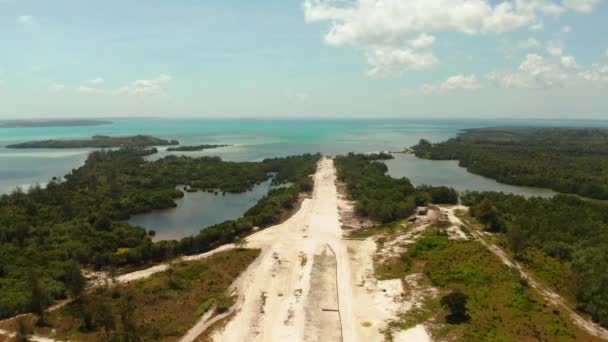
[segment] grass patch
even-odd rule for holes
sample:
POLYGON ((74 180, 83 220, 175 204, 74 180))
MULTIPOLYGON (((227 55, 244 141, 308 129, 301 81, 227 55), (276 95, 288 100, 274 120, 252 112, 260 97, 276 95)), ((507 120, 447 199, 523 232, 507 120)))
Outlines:
POLYGON ((467 307, 468 314, 471 318, 466 324, 463 338, 469 340, 522 340, 533 338, 540 340, 549 340, 570 339, 585 340, 587 336, 572 325, 567 316, 556 315, 551 311, 555 308, 549 305, 536 292, 521 281, 518 272, 508 268, 478 242, 473 241, 465 242, 450 242, 446 248, 428 254, 425 273, 435 285, 463 292, 469 296, 467 307))
POLYGON ((367 229, 354 231, 349 234, 348 238, 359 239, 364 239, 372 236, 379 235, 393 235, 405 232, 408 228, 402 226, 408 221, 404 220, 400 220, 391 223, 367 229))
POLYGON ((217 313, 226 312, 233 304, 233 299, 227 293, 227 289, 238 276, 259 254, 259 250, 243 249, 237 249, 219 253, 200 261, 177 263, 169 271, 158 273, 146 279, 107 289, 98 289, 65 307, 48 315, 48 326, 37 330, 38 334, 52 335, 56 338, 83 341, 97 341, 101 340, 118 341, 176 341, 193 326, 201 315, 215 307, 217 313))
MULTIPOLYGON (((416 268, 422 268, 424 274, 434 286, 438 286, 442 295, 457 291, 467 294, 466 313, 471 318, 463 324, 431 324, 433 337, 454 340, 481 341, 570 340, 592 340, 589 335, 572 324, 568 316, 546 301, 533 289, 520 279, 519 273, 507 267, 496 257, 477 241, 462 241, 450 240, 443 234, 432 233, 421 238, 410 250, 408 254, 416 268)), ((399 328, 406 329, 430 320, 435 323, 444 322, 447 312, 441 306, 439 297, 425 299, 424 305, 407 313, 397 323, 399 328)))
POLYGON ((408 254, 404 254, 400 257, 386 260, 379 264, 375 265, 375 275, 378 280, 384 280, 399 279, 404 278, 410 268, 411 264, 411 259, 406 255, 408 254))
POLYGON ((537 278, 564 297, 572 303, 576 303, 576 285, 577 279, 571 268, 571 262, 561 262, 553 257, 549 256, 537 249, 530 247, 518 254, 518 260, 525 264, 527 269, 537 278))
POLYGON ((404 330, 409 329, 425 322, 426 322, 442 310, 440 303, 438 298, 431 298, 429 297, 424 300, 423 304, 419 307, 413 308, 401 316, 401 320, 399 322, 399 329, 404 330))

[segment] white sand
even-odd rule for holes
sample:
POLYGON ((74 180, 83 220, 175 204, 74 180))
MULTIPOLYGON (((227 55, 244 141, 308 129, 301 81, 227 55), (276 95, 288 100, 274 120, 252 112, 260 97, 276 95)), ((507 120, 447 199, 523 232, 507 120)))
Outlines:
POLYGON ((343 239, 339 219, 334 167, 332 159, 322 159, 315 177, 315 186, 312 198, 304 201, 301 208, 292 218, 280 225, 263 230, 248 238, 248 247, 262 249, 261 255, 237 281, 234 287, 239 295, 235 315, 222 330, 216 331, 213 337, 217 341, 379 341, 385 340, 378 330, 393 313, 398 305, 394 297, 400 297, 402 290, 400 282, 378 283, 373 278, 373 256, 376 245, 371 241, 351 241, 343 239))
POLYGON ((430 342, 431 340, 424 326, 422 325, 418 325, 414 327, 406 330, 400 331, 394 334, 393 339, 396 342, 430 342))

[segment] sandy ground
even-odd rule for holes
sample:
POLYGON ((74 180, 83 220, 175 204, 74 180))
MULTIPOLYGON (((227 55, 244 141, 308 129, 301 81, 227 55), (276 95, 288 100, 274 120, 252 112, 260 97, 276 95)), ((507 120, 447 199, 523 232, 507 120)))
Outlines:
POLYGON ((428 342, 432 341, 427 332, 425 327, 421 324, 410 329, 402 331, 395 333, 393 337, 394 341, 422 342, 428 342))
MULTIPOLYGON (((523 278, 527 280, 531 287, 535 288, 545 299, 558 307, 568 313, 573 323, 582 329, 593 335, 608 341, 608 330, 600 326, 589 319, 582 316, 572 308, 568 304, 560 295, 537 281, 528 273, 524 269, 519 263, 512 261, 504 251, 499 247, 483 239, 482 233, 471 228, 470 231, 478 240, 478 241, 499 258, 503 263, 509 267, 517 270, 523 278)), ((465 226, 462 222, 454 213, 455 210, 468 210, 468 207, 462 206, 454 206, 442 209, 448 216, 449 220, 454 224, 460 226, 465 226)))
POLYGON ((266 229, 248 237, 248 247, 262 249, 261 255, 235 283, 235 290, 239 295, 234 315, 224 328, 214 333, 213 339, 219 341, 384 341, 379 329, 394 312, 390 310, 394 295, 401 296, 400 286, 385 284, 384 289, 373 278, 373 256, 376 245, 371 241, 351 241, 343 239, 338 208, 334 166, 332 159, 322 159, 315 176, 315 187, 311 198, 304 201, 300 210, 291 218, 282 224, 266 229))

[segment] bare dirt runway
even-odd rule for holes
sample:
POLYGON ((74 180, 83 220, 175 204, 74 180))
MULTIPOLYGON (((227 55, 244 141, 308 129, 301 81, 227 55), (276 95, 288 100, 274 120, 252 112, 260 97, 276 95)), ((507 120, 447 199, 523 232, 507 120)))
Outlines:
POLYGON ((354 274, 371 273, 373 248, 363 248, 365 256, 354 258, 352 242, 343 239, 338 209, 335 170, 332 159, 322 159, 314 177, 315 185, 311 199, 305 200, 297 213, 283 224, 263 230, 249 237, 247 247, 262 249, 261 255, 235 283, 235 289, 239 296, 235 309, 235 314, 225 327, 215 332, 213 338, 217 341, 332 341, 384 340, 377 327, 386 314, 375 314, 368 304, 374 303, 374 291, 364 287, 361 278, 357 279, 360 284, 356 285, 354 274), (361 327, 366 315, 376 315, 369 318, 373 322, 361 327))

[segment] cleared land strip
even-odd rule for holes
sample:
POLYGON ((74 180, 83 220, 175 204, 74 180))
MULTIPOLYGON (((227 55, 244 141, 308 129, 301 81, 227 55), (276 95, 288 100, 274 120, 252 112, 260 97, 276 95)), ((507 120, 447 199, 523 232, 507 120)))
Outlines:
MULTIPOLYGON (((575 324, 589 333, 602 339, 608 340, 608 330, 595 323, 589 319, 583 317, 564 300, 562 296, 542 284, 536 280, 516 261, 512 261, 502 249, 494 244, 484 239, 482 233, 475 229, 469 228, 468 230, 475 235, 478 241, 501 260, 506 265, 511 268, 515 269, 520 273, 521 277, 527 280, 531 287, 535 288, 546 300, 554 304, 567 312, 574 324, 575 324)), ((457 206, 447 209, 442 209, 447 211, 449 219, 452 223, 457 225, 466 226, 454 213, 455 210, 468 210, 468 208, 463 206, 457 206)))

